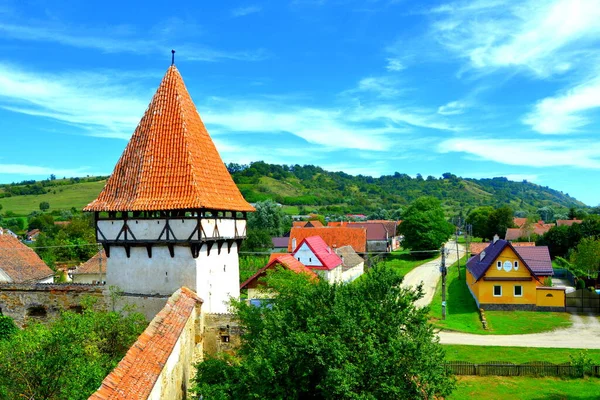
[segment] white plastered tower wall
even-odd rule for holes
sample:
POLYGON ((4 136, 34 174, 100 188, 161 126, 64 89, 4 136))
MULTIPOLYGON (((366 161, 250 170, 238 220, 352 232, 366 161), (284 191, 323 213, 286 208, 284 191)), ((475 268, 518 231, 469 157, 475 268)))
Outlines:
POLYGON ((225 313, 229 312, 229 302, 231 298, 239 299, 240 294, 239 281, 239 261, 237 244, 233 243, 230 249, 227 248, 227 243, 223 245, 219 255, 217 245, 213 245, 209 254, 205 245, 196 260, 197 276, 195 290, 199 296, 203 299, 203 310, 209 313, 225 313))

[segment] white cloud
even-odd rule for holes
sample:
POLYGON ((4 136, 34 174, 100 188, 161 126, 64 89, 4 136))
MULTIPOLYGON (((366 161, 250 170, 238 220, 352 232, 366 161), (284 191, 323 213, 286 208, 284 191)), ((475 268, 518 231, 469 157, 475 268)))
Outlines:
POLYGON ((543 134, 562 134, 574 132, 590 123, 592 121, 584 114, 588 111, 600 107, 600 75, 574 87, 562 94, 554 97, 548 97, 541 100, 536 104, 534 110, 522 119, 525 124, 529 125, 536 131, 543 134))
POLYGON ((50 42, 73 47, 94 49, 109 53, 154 54, 161 54, 168 55, 167 51, 174 45, 177 51, 177 57, 192 61, 219 61, 226 60, 259 61, 268 58, 268 53, 263 49, 236 51, 227 51, 215 49, 206 45, 178 40, 171 38, 167 40, 147 40, 134 37, 130 32, 110 36, 113 29, 105 29, 101 32, 75 32, 63 26, 50 26, 36 25, 31 23, 15 24, 0 22, 0 32, 6 36, 18 40, 42 42, 50 42))
POLYGON ((387 58, 386 61, 387 61, 386 70, 394 72, 404 70, 406 67, 400 59, 396 58, 387 58))
POLYGON ((564 141, 530 140, 522 139, 486 139, 454 138, 443 141, 439 144, 437 149, 438 153, 460 152, 474 156, 478 160, 486 160, 508 165, 536 167, 557 167, 566 166, 583 168, 600 169, 600 143, 593 141, 574 140, 564 141))
POLYGON ((86 167, 74 169, 66 169, 50 167, 18 164, 0 164, 0 174, 28 175, 33 176, 48 176, 52 174, 59 176, 74 177, 86 175, 98 176, 99 175, 108 175, 108 173, 104 173, 90 172, 86 167))
POLYGON ((433 10, 438 19, 433 25, 431 36, 460 56, 468 59, 474 68, 524 67, 542 77, 571 70, 573 64, 581 61, 585 62, 590 53, 598 54, 597 44, 600 31, 600 3, 596 0, 530 0, 525 2, 480 1, 450 3, 433 10))
POLYGON ((454 115, 463 114, 467 106, 464 102, 458 101, 453 101, 439 107, 437 113, 443 115, 454 115))
POLYGON ((375 94, 380 97, 393 97, 401 93, 398 87, 397 82, 391 78, 385 77, 368 77, 362 79, 359 81, 356 89, 349 91, 352 92, 371 92, 375 94))
POLYGON ((130 83, 118 79, 118 74, 105 74, 69 72, 64 74, 45 74, 22 70, 14 65, 0 64, 0 107, 10 111, 36 116, 49 118, 78 127, 88 132, 92 136, 99 136, 129 138, 148 104, 148 99, 142 100, 142 96, 136 96, 141 90, 130 83))
POLYGON ((341 108, 316 108, 256 102, 252 103, 220 99, 217 103, 202 111, 203 120, 210 128, 211 133, 218 135, 223 132, 290 133, 310 143, 328 147, 332 149, 358 149, 378 151, 386 151, 394 140, 408 139, 414 127, 420 127, 438 130, 451 131, 456 129, 438 120, 436 114, 420 110, 414 110, 382 105, 370 107, 356 106, 341 108))
POLYGON ((259 12, 262 10, 262 7, 256 5, 253 5, 249 6, 236 8, 231 11, 232 16, 235 17, 240 17, 259 12))

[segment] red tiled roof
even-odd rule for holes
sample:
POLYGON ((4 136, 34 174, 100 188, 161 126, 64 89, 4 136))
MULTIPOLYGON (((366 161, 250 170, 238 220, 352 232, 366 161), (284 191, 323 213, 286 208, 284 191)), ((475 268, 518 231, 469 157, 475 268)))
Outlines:
MULTIPOLYGON (((385 227, 384 223, 359 223, 351 222, 346 226, 354 228, 365 228, 367 232, 367 241, 386 241, 388 238, 388 232, 385 227)), ((390 237, 394 235, 389 235, 390 237)))
POLYGON ((480 253, 484 250, 489 246, 489 243, 470 243, 470 251, 471 255, 476 255, 480 253))
POLYGON ((12 283, 20 283, 38 281, 52 276, 54 273, 41 259, 35 252, 35 251, 22 243, 16 238, 8 234, 0 234, 0 269, 10 277, 12 283))
POLYGON ((343 227, 347 225, 349 223, 346 221, 329 221, 327 224, 328 227, 343 227))
POLYGON ((293 227, 314 227, 318 228, 319 227, 323 227, 323 224, 318 220, 311 220, 307 221, 294 221, 293 223, 293 227))
POLYGON ((163 309, 155 316, 146 329, 132 346, 117 366, 103 381, 98 391, 91 395, 89 400, 147 400, 178 340, 181 333, 192 314, 193 309, 203 301, 195 293, 186 287, 182 287, 171 296, 163 309))
POLYGON ((519 228, 507 228, 507 230, 505 236, 505 240, 512 241, 512 240, 516 240, 523 236, 524 232, 519 228))
POLYGON ((195 107, 179 72, 175 66, 170 66, 112 174, 98 198, 85 207, 83 211, 128 211, 194 209, 208 209, 236 211, 254 211, 253 207, 244 199, 227 170, 195 107))
POLYGON ((527 223, 527 218, 522 218, 514 217, 513 220, 514 225, 519 228, 521 227, 527 223))
MULTIPOLYGON (((324 269, 331 270, 342 264, 341 258, 333 251, 331 249, 320 236, 311 236, 306 238, 301 242, 298 245, 296 250, 300 248, 304 242, 311 249, 314 255, 318 258, 322 265, 324 269)), ((313 266, 309 266, 309 268, 316 268, 313 266)), ((292 253, 295 257, 296 252, 292 253)))
POLYGON ((310 236, 319 236, 324 240, 327 245, 333 249, 348 245, 352 246, 357 253, 366 253, 366 242, 367 238, 366 229, 362 228, 336 227, 308 228, 292 227, 290 234, 290 241, 288 245, 288 251, 292 251, 293 238, 295 239, 298 246, 302 240, 310 236))
POLYGON ((308 275, 311 279, 318 279, 318 275, 316 273, 300 262, 290 254, 279 254, 275 257, 271 256, 271 258, 269 262, 266 266, 262 268, 240 285, 240 289, 243 289, 251 283, 262 277, 266 274, 266 269, 274 268, 277 264, 291 271, 298 273, 304 273, 308 275))
POLYGON ((559 226, 571 226, 575 223, 577 223, 579 224, 583 222, 582 220, 575 219, 573 220, 556 220, 556 225, 559 226))
POLYGON ((77 267, 75 271, 71 272, 74 274, 99 274, 99 269, 101 274, 106 274, 106 270, 107 258, 104 250, 97 253, 91 258, 81 265, 77 267))
POLYGON ((512 242, 510 243, 514 246, 512 247, 530 247, 535 246, 535 242, 512 242))
POLYGON ((384 224, 384 225, 389 237, 397 236, 396 234, 397 230, 397 226, 399 225, 397 221, 387 220, 367 220, 367 223, 380 223, 384 224))

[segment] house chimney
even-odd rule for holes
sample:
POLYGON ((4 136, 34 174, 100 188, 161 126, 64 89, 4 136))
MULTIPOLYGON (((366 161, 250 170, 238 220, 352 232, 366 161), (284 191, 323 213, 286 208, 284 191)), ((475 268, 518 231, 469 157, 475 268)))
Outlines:
POLYGON ((297 243, 296 242, 296 238, 292 238, 292 252, 296 250, 297 243))
POLYGON ((496 233, 493 238, 493 243, 495 244, 499 239, 499 237, 496 233))

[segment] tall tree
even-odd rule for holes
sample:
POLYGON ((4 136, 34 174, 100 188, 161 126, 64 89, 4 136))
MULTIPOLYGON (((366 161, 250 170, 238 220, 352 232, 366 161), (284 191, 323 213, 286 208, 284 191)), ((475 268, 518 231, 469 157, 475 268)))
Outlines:
POLYGON ((493 234, 489 236, 488 222, 490 214, 494 211, 493 207, 489 206, 482 207, 478 207, 472 210, 467 217, 466 223, 472 225, 472 230, 473 236, 482 238, 483 239, 490 239, 493 234))
POLYGON ((498 208, 491 213, 489 217, 488 224, 488 232, 486 237, 490 238, 497 234, 502 238, 504 238, 506 233, 507 228, 511 228, 514 226, 513 221, 513 210, 508 206, 503 206, 498 208))
POLYGON ((571 263, 582 273, 590 277, 596 278, 600 271, 600 240, 595 240, 591 238, 584 238, 579 243, 571 256, 571 263))
POLYGON ((443 367, 444 353, 428 320, 427 309, 415 307, 414 303, 423 293, 400 288, 401 279, 396 273, 384 267, 376 267, 361 279, 349 284, 331 285, 324 281, 315 282, 301 274, 295 274, 289 271, 277 271, 267 277, 268 288, 279 295, 270 303, 256 308, 243 302, 232 302, 243 333, 240 347, 236 355, 210 358, 199 364, 194 389, 195 398, 212 399, 403 399, 427 399, 449 395, 455 383, 443 367))
POLYGON ((448 238, 454 231, 454 226, 448 222, 445 218, 441 203, 438 199, 431 197, 421 197, 413 202, 406 210, 403 217, 403 221, 399 228, 400 233, 404 235, 403 246, 415 251, 438 249, 448 238))

